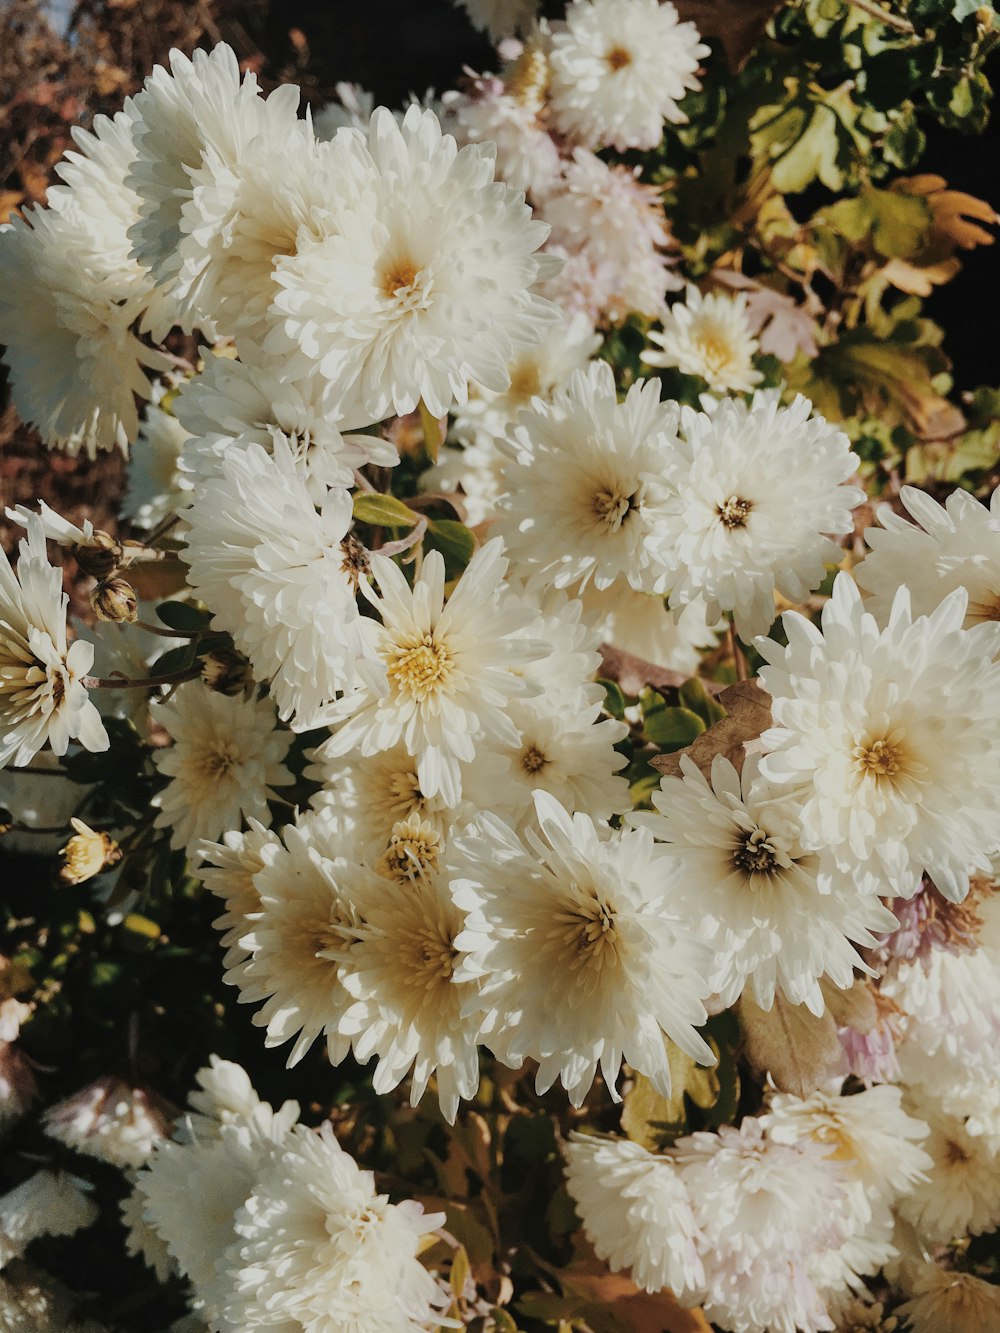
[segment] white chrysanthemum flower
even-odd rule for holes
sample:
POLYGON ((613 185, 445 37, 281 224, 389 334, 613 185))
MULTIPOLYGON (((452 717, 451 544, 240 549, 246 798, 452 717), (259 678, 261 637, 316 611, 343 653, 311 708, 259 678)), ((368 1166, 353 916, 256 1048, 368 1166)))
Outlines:
POLYGON ((756 758, 749 757, 739 775, 729 760, 718 754, 712 762, 711 784, 688 757, 681 756, 682 777, 665 777, 651 799, 657 813, 632 816, 633 823, 646 827, 666 845, 662 848, 671 896, 697 919, 716 960, 712 980, 725 1008, 734 1003, 748 984, 761 1008, 770 1010, 779 989, 793 1005, 804 1004, 818 1016, 826 1010, 820 979, 825 976, 841 989, 852 986, 855 968, 868 970, 853 944, 875 945, 875 932, 894 929, 895 918, 874 894, 861 892, 849 877, 839 877, 824 891, 818 885, 819 857, 802 848, 799 831, 800 809, 795 799, 778 796, 758 780, 756 758))
POLYGON ((220 943, 226 950, 224 965, 227 969, 235 967, 249 956, 252 947, 248 939, 260 914, 260 897, 253 878, 266 864, 263 852, 264 847, 279 845, 279 837, 251 816, 247 821, 249 828, 243 832, 230 830, 224 833, 220 842, 205 842, 197 850, 204 862, 194 870, 207 889, 223 901, 225 911, 212 924, 222 932, 220 943))
POLYGON ((932 1089, 929 1095, 909 1089, 906 1106, 929 1125, 929 1133, 923 1145, 933 1161, 926 1178, 898 1202, 899 1215, 912 1225, 925 1245, 945 1244, 954 1238, 990 1232, 1000 1224, 1000 1161, 982 1137, 969 1134, 961 1116, 949 1115, 938 1106, 932 1089))
POLYGON ((264 1003, 252 1018, 255 1025, 266 1029, 265 1046, 274 1048, 294 1038, 288 1057, 289 1067, 299 1062, 316 1039, 324 1034, 330 1063, 339 1065, 350 1049, 350 1040, 341 1034, 341 1019, 353 1000, 343 986, 346 959, 361 920, 354 901, 375 893, 384 881, 366 868, 333 858, 327 826, 321 815, 305 815, 283 830, 284 844, 268 844, 259 850, 265 866, 252 879, 260 898, 259 915, 247 940, 251 951, 249 959, 234 966, 224 980, 239 987, 241 1003, 264 1003))
POLYGON ((558 130, 592 148, 604 147, 653 149, 660 144, 665 122, 680 124, 688 119, 678 105, 688 91, 701 88, 696 75, 700 60, 709 54, 693 23, 680 23, 675 5, 657 0, 573 0, 567 8, 565 22, 553 25, 551 107, 558 130))
POLYGON ((666 566, 660 555, 659 531, 668 506, 668 493, 662 479, 679 447, 675 406, 659 402, 659 385, 638 381, 619 404, 610 365, 594 362, 586 372, 575 372, 566 389, 558 391, 550 404, 539 403, 522 415, 515 431, 519 453, 505 468, 502 530, 513 561, 532 585, 583 588, 591 581, 600 590, 620 579, 645 590, 663 576, 666 566))
POLYGON ((533 792, 543 790, 552 794, 567 810, 582 812, 594 820, 604 820, 633 808, 628 783, 619 773, 628 760, 613 747, 628 735, 628 725, 610 718, 599 720, 603 705, 600 700, 581 709, 567 702, 563 690, 552 689, 537 699, 514 702, 509 713, 520 734, 518 745, 497 750, 507 767, 502 777, 490 776, 488 785, 474 769, 468 788, 469 797, 480 809, 491 809, 518 828, 533 818, 533 792))
POLYGON ((543 292, 568 314, 581 310, 592 322, 622 323, 634 311, 654 319, 663 316, 665 291, 679 289, 683 284, 670 270, 672 260, 664 251, 671 241, 659 189, 641 182, 641 169, 608 164, 588 150, 576 149, 558 185, 541 202, 541 215, 553 227, 547 250, 565 260, 564 267, 543 287, 543 292))
POLYGON ((528 29, 534 21, 539 7, 539 0, 453 0, 454 3, 465 10, 474 26, 481 31, 485 31, 494 42, 513 36, 528 29))
POLYGON ((123 1167, 139 1167, 147 1160, 156 1145, 167 1137, 172 1116, 170 1107, 150 1089, 107 1076, 95 1081, 70 1098, 50 1108, 44 1115, 45 1132, 51 1137, 83 1154, 123 1167))
POLYGON ((187 484, 198 490, 205 481, 222 475, 222 461, 233 447, 255 444, 271 454, 280 440, 280 448, 287 451, 313 502, 321 507, 330 487, 352 487, 355 470, 370 462, 389 468, 399 461, 394 445, 372 435, 342 436, 320 400, 319 380, 291 381, 252 352, 246 360, 236 361, 224 356, 208 356, 203 373, 184 386, 173 408, 189 435, 180 466, 190 478, 187 484))
POLYGON ((532 613, 533 620, 520 634, 545 645, 545 652, 524 667, 524 675, 544 693, 558 692, 563 704, 581 711, 604 699, 604 688, 595 681, 601 667, 600 639, 583 615, 580 599, 553 588, 529 591, 523 587, 511 593, 512 601, 532 613))
POLYGON ((756 645, 769 664, 760 673, 761 684, 773 697, 774 727, 763 734, 768 753, 760 766, 765 778, 797 792, 803 803, 803 844, 828 852, 841 870, 874 878, 880 893, 912 898, 925 871, 944 895, 957 902, 967 894, 970 869, 989 873, 989 856, 999 845, 994 794, 1000 787, 1000 665, 993 661, 1000 648, 1000 623, 985 623, 963 630, 967 598, 963 589, 950 594, 930 617, 912 618, 907 589, 899 589, 886 628, 880 631, 849 574, 840 573, 822 613, 822 632, 803 616, 793 611, 782 616, 788 647, 760 638, 756 645))
POLYGON ((21 1255, 32 1241, 42 1236, 69 1236, 92 1224, 98 1216, 98 1208, 84 1191, 84 1182, 62 1172, 40 1170, 16 1187, 0 1197, 0 1268, 21 1255))
MULTIPOLYGON (((352 496, 341 486, 329 491, 318 514, 286 442, 276 437, 274 457, 257 444, 228 449, 219 460, 220 477, 203 481, 184 516, 188 524, 186 557, 192 587, 214 612, 213 625, 231 633, 238 648, 250 658, 257 677, 270 679, 270 691, 281 716, 300 730, 319 724, 321 710, 342 691, 353 687, 364 657, 371 658, 356 601, 356 587, 366 568, 367 556, 351 535, 352 496)), ((370 659, 365 685, 374 693, 379 687, 379 673, 370 659)))
POLYGON ((703 295, 694 286, 688 286, 685 302, 672 305, 663 319, 663 331, 651 330, 648 337, 658 350, 644 350, 640 358, 652 367, 675 367, 686 374, 700 376, 714 393, 752 392, 763 376, 752 365, 759 344, 750 331, 745 294, 730 295, 723 293, 703 295))
MULTIPOLYGON (((273 1111, 257 1094, 246 1071, 234 1062, 224 1060, 213 1054, 208 1065, 196 1072, 197 1089, 189 1094, 188 1101, 193 1113, 185 1117, 181 1127, 185 1134, 174 1137, 204 1141, 219 1136, 223 1125, 252 1126, 262 1115, 266 1121, 273 1111)), ((297 1119, 299 1112, 298 1103, 286 1101, 277 1115, 289 1124, 297 1119)))
POLYGON ((852 509, 864 500, 864 491, 845 484, 859 465, 846 435, 812 413, 812 404, 800 396, 789 407, 780 407, 774 395, 761 393, 749 405, 732 399, 721 402, 710 414, 686 408, 681 413, 682 444, 671 457, 669 513, 660 528, 661 558, 673 566, 657 590, 669 591, 672 608, 702 597, 711 619, 732 611, 737 632, 746 643, 768 630, 775 617, 775 588, 793 601, 801 601, 824 580, 827 563, 839 564, 843 553, 831 536, 853 531, 852 509))
POLYGON ((551 795, 539 790, 534 796, 540 834, 528 830, 524 842, 496 816, 482 814, 472 834, 454 840, 462 859, 453 884, 457 904, 468 914, 467 928, 455 943, 465 955, 455 975, 460 979, 482 979, 483 1042, 505 1063, 517 1067, 528 1057, 539 1061, 535 1087, 542 1093, 560 1078, 574 1105, 581 1104, 600 1068, 612 1097, 619 1099, 615 1084, 623 1058, 669 1096, 670 1076, 665 1036, 705 1065, 715 1058, 695 1029, 706 1019, 708 951, 689 936, 664 895, 652 837, 643 830, 608 836, 583 814, 570 816, 551 795))
POLYGON ((449 805, 456 805, 461 795, 461 765, 475 760, 478 741, 516 745, 519 737, 505 710, 511 697, 538 692, 519 672, 540 655, 541 645, 517 635, 534 617, 503 595, 506 564, 500 540, 495 539, 476 552, 446 604, 444 599, 445 565, 439 553, 430 551, 411 590, 401 570, 386 557, 372 556, 372 567, 381 592, 364 591, 382 618, 381 624, 367 618, 363 623, 388 677, 388 693, 381 697, 365 685, 328 711, 327 722, 344 722, 325 748, 331 756, 357 749, 366 756, 403 742, 416 759, 420 790, 429 797, 440 796, 449 805))
POLYGON ((280 1329, 284 1333, 317 1333, 365 1329, 365 1333, 404 1333, 438 1327, 448 1299, 417 1258, 422 1239, 443 1223, 443 1215, 427 1213, 413 1200, 394 1205, 375 1191, 372 1173, 363 1171, 339 1146, 328 1123, 317 1133, 298 1125, 257 1179, 236 1221, 238 1238, 228 1257, 230 1294, 224 1313, 232 1328, 280 1329))
POLYGON ((628 1268, 637 1286, 651 1293, 669 1288, 682 1303, 695 1304, 705 1281, 700 1252, 707 1242, 695 1222, 690 1199, 672 1158, 653 1154, 628 1139, 614 1140, 573 1132, 563 1150, 567 1188, 576 1205, 586 1235, 596 1252, 615 1272, 628 1268))
POLYGON ((677 1141, 673 1150, 694 1211, 696 1224, 711 1241, 702 1251, 707 1293, 703 1308, 707 1317, 735 1333, 816 1333, 832 1327, 821 1297, 807 1270, 812 1257, 842 1244, 847 1213, 843 1167, 827 1156, 827 1148, 809 1143, 792 1146, 771 1141, 764 1134, 760 1121, 747 1117, 738 1128, 723 1125, 718 1134, 700 1132, 677 1141))
POLYGON ((52 541, 65 548, 71 548, 75 546, 92 547, 99 543, 91 520, 84 519, 81 526, 74 524, 55 511, 43 500, 37 500, 37 511, 24 505, 9 506, 5 511, 6 517, 12 522, 28 530, 33 517, 39 521, 46 540, 52 541))
MULTIPOLYGON (((460 1101, 472 1098, 479 1087, 478 1030, 475 1001, 477 982, 455 980, 454 972, 459 960, 455 942, 464 927, 464 915, 453 902, 445 876, 433 873, 433 861, 426 868, 412 851, 396 877, 371 883, 366 894, 353 897, 361 919, 354 938, 345 942, 343 985, 355 1002, 338 1023, 340 1032, 353 1039, 355 1057, 361 1063, 379 1057, 371 1082, 376 1093, 387 1093, 412 1072, 410 1103, 416 1106, 434 1075, 443 1116, 453 1124, 460 1101)), ((331 947, 328 957, 341 956, 331 947)))
POLYGON ((281 85, 266 100, 260 97, 256 77, 250 72, 241 82, 238 61, 229 45, 217 44, 211 52, 195 51, 192 60, 174 48, 169 55, 171 71, 157 65, 132 103, 134 118, 132 130, 136 153, 124 182, 140 196, 139 216, 129 229, 135 257, 152 273, 157 282, 175 287, 184 272, 186 238, 201 222, 192 206, 196 176, 210 150, 216 162, 235 168, 253 140, 266 132, 275 144, 296 133, 299 90, 293 85, 281 85))
POLYGON ((266 1103, 259 1103, 251 1120, 223 1125, 216 1136, 181 1143, 169 1141, 158 1146, 147 1164, 136 1175, 132 1191, 142 1201, 138 1212, 143 1222, 160 1236, 181 1273, 190 1280, 210 1322, 214 1320, 219 1300, 227 1292, 226 1253, 236 1238, 235 1217, 248 1198, 261 1171, 276 1149, 288 1139, 299 1111, 296 1103, 286 1103, 277 1113, 266 1103))
POLYGON ((155 824, 171 829, 171 845, 194 853, 200 840, 217 838, 241 823, 243 817, 269 820, 268 801, 274 795, 272 787, 290 784, 294 777, 284 764, 292 739, 291 733, 277 729, 274 705, 266 698, 223 695, 194 680, 180 687, 171 700, 158 708, 157 718, 173 739, 173 746, 153 752, 157 769, 171 781, 153 800, 160 810, 155 824))
POLYGON ((618 580, 609 589, 599 590, 591 585, 584 590, 582 597, 584 619, 594 626, 602 642, 656 665, 688 675, 695 675, 704 653, 716 646, 721 625, 709 625, 703 600, 694 599, 676 612, 668 611, 664 597, 638 591, 618 580))
POLYGON ((543 119, 549 75, 546 33, 538 32, 506 70, 502 79, 492 75, 474 77, 466 92, 446 94, 444 100, 450 127, 459 143, 496 143, 496 176, 513 188, 537 199, 543 198, 559 180, 561 161, 559 148, 543 119))
POLYGON ((25 517, 28 535, 20 544, 16 576, 3 550, 0 554, 0 768, 12 761, 17 766, 27 765, 47 742, 56 755, 65 755, 71 739, 77 739, 89 751, 104 751, 110 743, 97 709, 90 699, 85 681, 93 662, 94 646, 81 638, 67 643, 67 595, 63 592, 61 572, 48 562, 42 521, 32 514, 25 517))
MULTIPOLYGON (((348 838, 357 856, 372 865, 385 853, 395 826, 413 819, 429 826, 444 843, 452 826, 471 818, 475 812, 474 803, 464 799, 452 807, 439 794, 428 797, 421 789, 416 760, 402 743, 372 755, 331 753, 327 742, 312 752, 312 761, 304 776, 323 784, 309 804, 348 838)), ((468 776, 475 779, 476 793, 500 778, 505 770, 502 761, 490 752, 481 752, 468 776)))
POLYGON ((495 392, 504 391, 509 381, 507 366, 517 349, 539 341, 555 311, 531 288, 551 270, 554 261, 534 254, 547 235, 544 224, 532 220, 523 198, 493 179, 493 152, 476 144, 460 150, 432 112, 410 107, 400 127, 383 107, 374 112, 369 136, 343 129, 331 145, 343 182, 332 201, 333 221, 323 239, 301 237, 297 253, 277 261, 278 305, 285 331, 273 339, 274 354, 288 355, 293 378, 319 369, 345 425, 361 425, 413 410, 421 399, 436 417, 467 398, 467 382, 473 378, 495 392))
POLYGON ((942 507, 920 489, 904 486, 900 493, 901 502, 916 522, 910 523, 883 504, 876 513, 882 526, 866 528, 865 538, 872 551, 856 569, 857 583, 870 595, 866 607, 882 622, 888 617, 896 589, 903 584, 909 586, 914 615, 929 615, 947 594, 963 586, 969 595, 965 626, 1000 619, 1000 487, 994 491, 988 508, 962 489, 953 490, 942 507))
POLYGON ((898 1314, 907 1320, 911 1333, 970 1333, 974 1330, 989 1333, 1000 1328, 1000 1286, 986 1282, 973 1274, 951 1271, 934 1264, 925 1264, 920 1271, 911 1292, 911 1298, 899 1308, 898 1314))
POLYGON ((139 426, 137 438, 129 458, 127 491, 122 503, 121 513, 138 527, 150 531, 159 526, 190 501, 191 483, 180 470, 181 454, 189 434, 172 412, 159 406, 167 387, 162 381, 152 387, 152 400, 147 406, 139 426))
POLYGON ((139 429, 136 401, 150 397, 150 388, 143 367, 162 369, 168 364, 163 356, 141 343, 130 330, 142 307, 142 296, 130 296, 87 248, 87 221, 70 198, 60 210, 27 209, 26 217, 0 228, 0 343, 6 344, 3 360, 10 372, 12 402, 23 422, 36 426, 47 444, 73 454, 120 448, 124 454, 139 429))

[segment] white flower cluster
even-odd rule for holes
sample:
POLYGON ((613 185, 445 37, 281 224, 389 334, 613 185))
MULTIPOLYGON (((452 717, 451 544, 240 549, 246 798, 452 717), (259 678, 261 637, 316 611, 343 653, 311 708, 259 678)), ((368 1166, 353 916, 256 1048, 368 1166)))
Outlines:
POLYGON ((428 1330, 439 1326, 448 1298, 416 1258, 423 1239, 443 1223, 443 1215, 428 1214, 413 1200, 395 1204, 376 1191, 373 1179, 339 1145, 328 1122, 318 1132, 298 1123, 299 1105, 288 1101, 277 1111, 258 1098, 241 1067, 212 1056, 211 1066, 198 1073, 199 1091, 191 1096, 192 1114, 181 1119, 173 1140, 161 1143, 134 1180, 133 1193, 122 1208, 132 1248, 162 1275, 175 1269, 192 1284, 195 1308, 213 1333, 247 1333, 251 1330, 371 1330, 376 1333, 428 1330), (195 1199, 205 1200, 202 1208, 191 1207, 195 1199))

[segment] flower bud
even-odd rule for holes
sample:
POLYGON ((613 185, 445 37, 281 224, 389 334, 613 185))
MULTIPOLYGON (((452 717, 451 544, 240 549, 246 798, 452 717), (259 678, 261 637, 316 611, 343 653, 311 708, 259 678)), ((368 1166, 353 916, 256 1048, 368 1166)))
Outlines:
POLYGON ((138 602, 134 587, 123 578, 113 577, 98 584, 91 594, 91 604, 100 620, 117 623, 132 623, 138 618, 138 602))
POLYGON ((74 546, 73 552, 82 573, 101 580, 109 578, 121 562, 123 551, 121 543, 104 530, 96 530, 90 542, 74 546))
POLYGON ((236 695, 245 689, 252 679, 249 673, 249 664, 246 658, 234 650, 223 649, 206 654, 201 661, 201 679, 208 688, 228 696, 236 695))
POLYGON ((72 817, 70 823, 76 831, 62 851, 65 861, 59 873, 60 880, 68 884, 78 884, 88 880, 122 859, 122 852, 115 840, 107 833, 100 833, 90 828, 81 820, 72 817))

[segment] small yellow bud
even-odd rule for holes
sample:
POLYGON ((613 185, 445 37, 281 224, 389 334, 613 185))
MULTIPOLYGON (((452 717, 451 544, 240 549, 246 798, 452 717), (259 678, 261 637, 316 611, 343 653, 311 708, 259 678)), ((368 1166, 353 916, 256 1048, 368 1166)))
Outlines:
POLYGON ((80 884, 121 860, 123 851, 109 834, 96 832, 76 817, 69 821, 76 832, 62 850, 65 861, 59 873, 60 880, 68 884, 80 884))
POLYGON ((228 696, 233 696, 244 690, 252 680, 248 673, 249 663, 242 655, 233 650, 221 650, 206 654, 201 660, 201 680, 211 689, 228 696))
POLYGON ((104 530, 96 530, 90 543, 74 546, 73 552, 82 573, 101 580, 109 578, 121 562, 123 551, 121 543, 104 530))
POLYGON ((123 578, 113 577, 98 584, 91 594, 91 605, 100 620, 116 623, 132 623, 138 618, 138 602, 134 587, 123 578))

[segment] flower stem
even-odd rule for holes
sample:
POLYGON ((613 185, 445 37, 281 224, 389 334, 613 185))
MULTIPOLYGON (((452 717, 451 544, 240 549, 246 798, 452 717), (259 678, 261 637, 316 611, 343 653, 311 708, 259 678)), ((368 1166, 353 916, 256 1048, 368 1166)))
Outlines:
POLYGON ((202 629, 185 631, 180 629, 174 629, 156 626, 140 620, 133 621, 133 625, 155 635, 168 638, 175 638, 197 640, 205 636, 206 631, 202 629))
POLYGON ((729 643, 734 663, 737 681, 741 682, 748 680, 748 664, 736 635, 734 623, 730 620, 729 629, 729 643))
POLYGON ((179 684, 195 678, 200 674, 201 667, 196 663, 189 667, 180 671, 159 676, 153 676, 145 678, 131 679, 122 675, 109 678, 102 678, 91 676, 84 677, 82 682, 87 689, 117 689, 140 688, 146 689, 161 686, 179 684))

